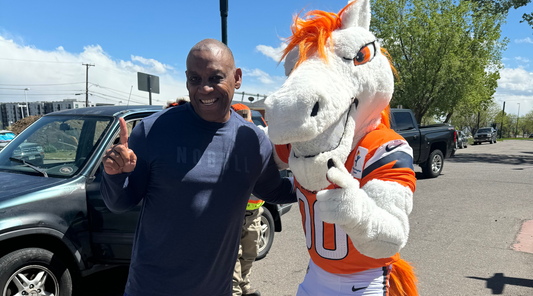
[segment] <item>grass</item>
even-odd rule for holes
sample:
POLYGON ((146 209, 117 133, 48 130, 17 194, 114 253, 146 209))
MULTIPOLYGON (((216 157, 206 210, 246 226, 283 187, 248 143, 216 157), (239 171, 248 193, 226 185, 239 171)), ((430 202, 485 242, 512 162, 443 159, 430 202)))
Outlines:
POLYGON ((74 160, 76 152, 71 150, 59 150, 56 152, 49 152, 45 153, 45 155, 44 159, 47 160, 74 160))
POLYGON ((511 140, 533 140, 533 138, 501 138, 503 139, 498 139, 498 141, 511 140))

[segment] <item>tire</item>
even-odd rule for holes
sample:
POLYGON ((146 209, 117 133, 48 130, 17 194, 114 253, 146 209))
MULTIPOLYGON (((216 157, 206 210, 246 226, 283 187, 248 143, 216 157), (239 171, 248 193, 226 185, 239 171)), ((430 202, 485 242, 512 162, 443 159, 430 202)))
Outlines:
POLYGON ((267 255, 271 248, 273 243, 275 233, 275 229, 274 220, 272 215, 269 210, 265 207, 263 207, 263 213, 261 216, 261 232, 259 240, 259 250, 256 260, 262 259, 267 255))
POLYGON ((48 250, 37 248, 25 248, 10 253, 0 258, 0 292, 0 296, 29 295, 44 295, 65 296, 71 296, 73 283, 71 275, 69 270, 61 259, 48 250), (16 284, 16 282, 22 283, 23 288, 19 289, 16 284), (45 282, 39 282, 46 276, 45 282), (25 283, 24 279, 28 280, 25 283))
POLYGON ((423 175, 427 178, 433 178, 438 177, 441 173, 443 168, 444 158, 443 153, 438 149, 436 149, 431 152, 427 161, 422 165, 422 169, 423 175))

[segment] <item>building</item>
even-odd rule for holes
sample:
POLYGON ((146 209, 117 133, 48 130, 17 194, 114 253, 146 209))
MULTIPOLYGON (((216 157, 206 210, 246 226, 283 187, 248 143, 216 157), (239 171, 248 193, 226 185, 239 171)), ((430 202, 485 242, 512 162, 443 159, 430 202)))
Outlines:
MULTIPOLYGON (((66 99, 62 101, 48 102, 28 102, 28 107, 23 103, 13 102, 15 103, 0 103, 0 129, 6 129, 17 121, 29 115, 35 116, 36 115, 42 115, 57 111, 68 109, 83 108, 85 107, 85 101, 78 101, 74 99, 66 99)), ((95 105, 90 103, 90 107, 95 105)))

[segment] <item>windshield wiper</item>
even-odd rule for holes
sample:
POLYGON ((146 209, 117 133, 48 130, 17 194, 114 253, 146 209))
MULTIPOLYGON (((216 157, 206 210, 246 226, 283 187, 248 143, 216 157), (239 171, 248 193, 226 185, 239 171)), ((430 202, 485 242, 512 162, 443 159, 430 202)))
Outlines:
POLYGON ((45 175, 43 176, 48 178, 48 176, 46 172, 44 170, 37 166, 33 165, 29 163, 28 163, 22 159, 18 159, 13 157, 8 158, 13 161, 21 163, 25 166, 27 166, 33 169, 38 172, 43 173, 41 174, 45 175))

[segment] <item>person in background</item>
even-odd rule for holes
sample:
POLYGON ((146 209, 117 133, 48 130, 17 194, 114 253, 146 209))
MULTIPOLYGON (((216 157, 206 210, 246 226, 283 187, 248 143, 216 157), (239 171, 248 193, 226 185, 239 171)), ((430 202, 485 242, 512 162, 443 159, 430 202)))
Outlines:
MULTIPOLYGON (((245 212, 238 255, 233 276, 233 296, 261 296, 260 292, 256 289, 251 287, 250 280, 250 274, 253 263, 258 255, 259 249, 259 241, 261 233, 261 216, 263 212, 262 206, 265 202, 252 195, 251 195, 245 212)), ((240 115, 247 121, 253 123, 251 116, 251 111, 248 106, 240 103, 232 105, 232 109, 240 115)))
POLYGON ((205 39, 193 46, 187 57, 186 85, 189 93, 190 103, 166 109, 143 119, 132 131, 128 141, 127 123, 120 118, 120 144, 114 145, 103 156, 104 171, 100 188, 106 206, 114 213, 124 212, 136 206, 142 201, 142 208, 135 235, 125 296, 183 296, 200 295, 232 296, 232 276, 237 258, 243 222, 243 216, 251 194, 271 203, 290 203, 298 201, 291 178, 281 178, 273 158, 271 142, 263 132, 229 109, 235 91, 242 84, 242 70, 235 67, 232 51, 221 42, 213 39, 205 39))
POLYGON ((178 97, 175 102, 171 101, 168 101, 166 106, 165 109, 167 108, 179 106, 187 103, 191 101, 190 100, 188 97, 184 96, 182 97, 178 97))

